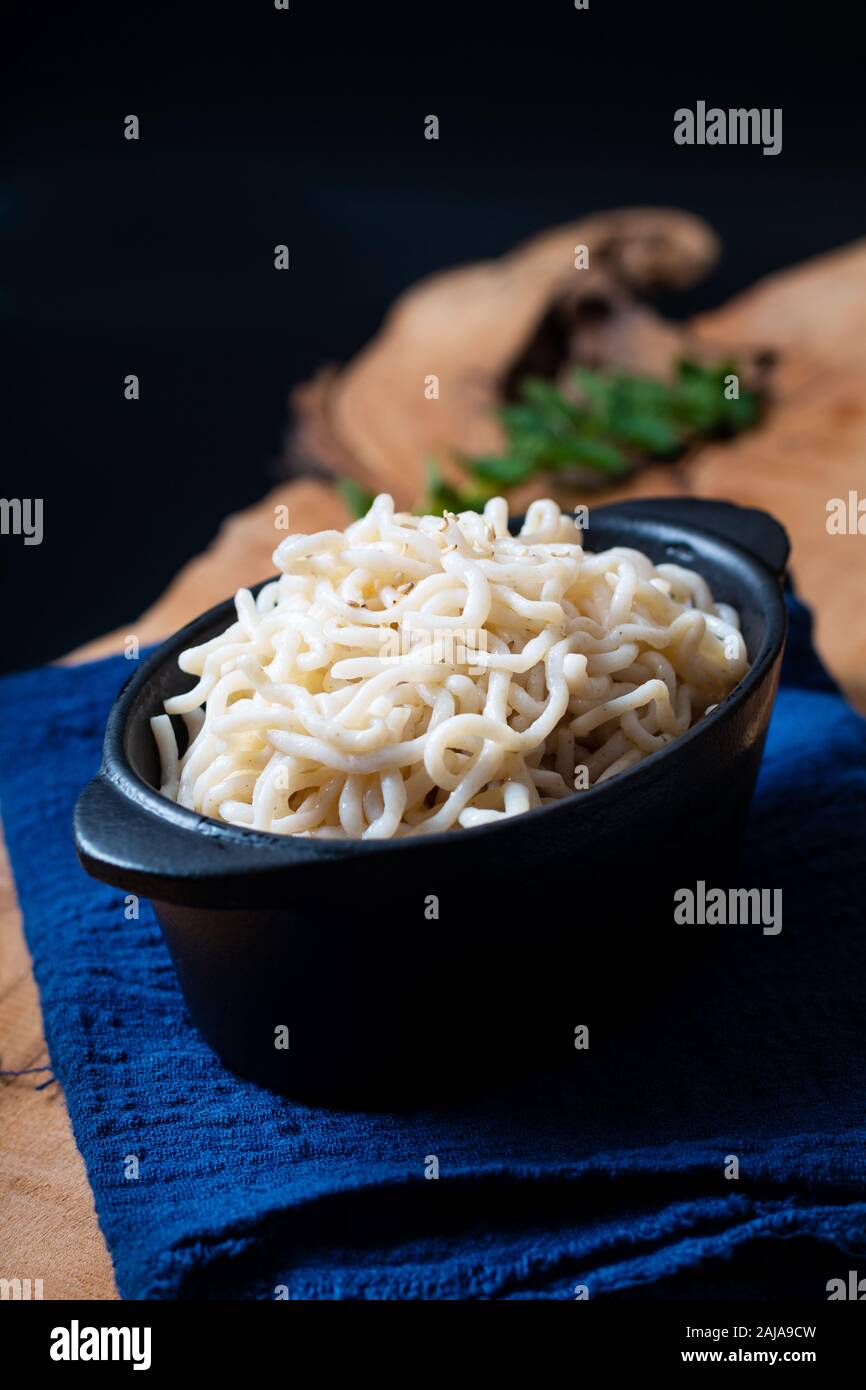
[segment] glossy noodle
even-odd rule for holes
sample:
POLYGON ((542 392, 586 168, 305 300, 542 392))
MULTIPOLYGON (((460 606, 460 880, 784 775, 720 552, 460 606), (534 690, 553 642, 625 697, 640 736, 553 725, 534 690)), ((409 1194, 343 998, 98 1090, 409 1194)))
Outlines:
POLYGON ((280 574, 254 597, 245 589, 235 596, 236 620, 223 634, 180 655, 180 668, 198 679, 191 691, 165 701, 165 713, 151 720, 162 766, 161 793, 185 807, 235 825, 286 835, 372 839, 431 834, 495 821, 577 794, 625 771, 678 737, 732 690, 748 668, 737 612, 714 599, 700 575, 625 547, 585 553, 574 519, 549 500, 532 503, 519 537, 509 535, 506 501, 490 500, 483 513, 423 517, 395 512, 392 498, 381 494, 365 516, 345 529, 286 537, 273 555, 280 574), (189 746, 179 758, 172 715, 185 719, 189 746))

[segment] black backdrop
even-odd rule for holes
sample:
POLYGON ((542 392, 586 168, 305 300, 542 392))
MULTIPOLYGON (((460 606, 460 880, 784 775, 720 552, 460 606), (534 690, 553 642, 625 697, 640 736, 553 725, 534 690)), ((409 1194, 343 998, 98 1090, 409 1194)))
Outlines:
POLYGON ((37 663, 132 617, 155 598, 184 559, 204 546, 226 512, 257 499, 272 481, 284 429, 287 390, 326 361, 346 359, 373 332, 391 299, 412 280, 437 268, 501 252, 537 229, 603 207, 646 202, 684 206, 705 215, 725 238, 726 258, 712 279, 671 308, 683 314, 715 304, 768 271, 851 239, 863 230, 861 54, 852 28, 856 7, 731 1, 723 6, 595 0, 578 12, 572 1, 371 4, 293 0, 287 13, 262 0, 223 6, 203 1, 170 7, 118 2, 109 15, 87 5, 28 5, 13 13, 4 47, 11 136, 4 183, 4 323, 10 342, 0 496, 44 498, 44 542, 37 547, 0 535, 5 668, 37 663), (673 111, 702 99, 710 105, 782 107, 784 150, 773 159, 754 147, 682 148, 673 143, 673 111), (282 275, 272 268, 274 244, 289 244, 293 268, 282 275), (140 375, 141 401, 123 400, 125 374, 140 375), (141 140, 123 139, 123 117, 140 116, 141 140), (424 116, 440 117, 440 141, 423 139, 424 116))

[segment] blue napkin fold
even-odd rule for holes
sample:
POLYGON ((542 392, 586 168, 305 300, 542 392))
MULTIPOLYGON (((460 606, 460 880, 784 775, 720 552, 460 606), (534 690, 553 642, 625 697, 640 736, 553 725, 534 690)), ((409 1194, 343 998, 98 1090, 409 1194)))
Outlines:
POLYGON ((171 963, 148 903, 130 918, 124 894, 86 878, 71 844, 70 820, 77 793, 98 767, 105 717, 130 667, 124 658, 16 674, 0 682, 0 806, 42 1004, 50 1057, 63 1088, 123 1297, 138 1298, 527 1298, 725 1296, 826 1298, 825 1281, 866 1267, 866 1007, 866 864, 866 723, 848 707, 813 653, 808 611, 791 599, 791 635, 749 830, 742 884, 782 888, 785 925, 777 937, 753 928, 702 928, 726 933, 712 964, 618 1035, 553 1072, 449 1108, 396 1114, 348 1113, 300 1105, 236 1078, 209 1051, 189 1022, 171 963))

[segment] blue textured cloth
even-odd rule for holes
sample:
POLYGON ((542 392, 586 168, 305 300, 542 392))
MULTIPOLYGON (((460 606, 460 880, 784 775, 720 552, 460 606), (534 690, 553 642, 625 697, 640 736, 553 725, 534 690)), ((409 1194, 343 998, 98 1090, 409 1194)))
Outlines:
POLYGON ((574 1297, 579 1284, 593 1297, 825 1295, 825 1281, 866 1265, 866 1008, 866 867, 866 725, 843 701, 812 652, 807 611, 792 602, 792 635, 749 829, 744 884, 783 887, 784 928, 776 938, 742 927, 705 972, 617 1039, 562 1071, 444 1111, 377 1115, 313 1109, 259 1089, 227 1072, 192 1030, 158 925, 145 902, 138 920, 125 920, 123 894, 89 880, 76 863, 69 823, 77 792, 97 768, 105 715, 129 668, 123 659, 17 674, 0 683, 0 795, 8 845, 39 987, 51 1060, 62 1084, 124 1297, 272 1297, 284 1285, 291 1297, 574 1297), (739 1157, 739 1179, 723 1176, 728 1155, 739 1157), (423 1176, 430 1154, 439 1160, 439 1181, 423 1176), (138 1158, 139 1179, 125 1177, 129 1154, 138 1158))

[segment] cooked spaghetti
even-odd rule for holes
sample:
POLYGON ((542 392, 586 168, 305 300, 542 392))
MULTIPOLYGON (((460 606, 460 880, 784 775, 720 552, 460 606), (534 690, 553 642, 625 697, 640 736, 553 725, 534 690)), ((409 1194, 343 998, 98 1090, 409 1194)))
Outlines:
POLYGON ((748 667, 736 610, 716 602, 699 574, 625 547, 585 553, 575 521, 551 500, 533 502, 519 536, 509 535, 506 501, 494 498, 483 511, 422 517, 395 512, 392 498, 381 494, 365 516, 344 530, 286 537, 273 555, 281 577, 264 585, 255 599, 245 588, 235 596, 236 622, 212 640, 180 654, 179 668, 199 678, 190 692, 170 698, 152 724, 162 764, 161 792, 183 806, 230 824, 286 835, 372 839, 429 834, 494 822, 578 793, 624 772, 677 738, 730 692, 748 667), (188 747, 179 757, 172 715, 186 719, 188 747))

